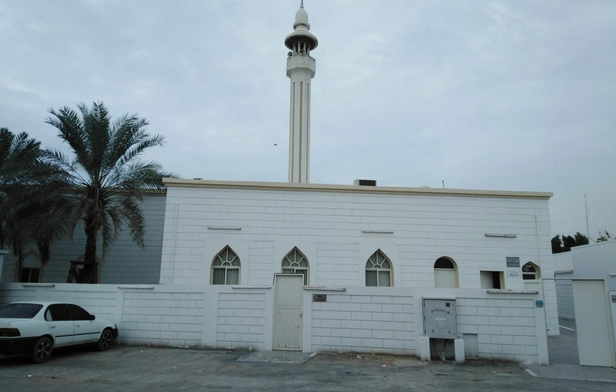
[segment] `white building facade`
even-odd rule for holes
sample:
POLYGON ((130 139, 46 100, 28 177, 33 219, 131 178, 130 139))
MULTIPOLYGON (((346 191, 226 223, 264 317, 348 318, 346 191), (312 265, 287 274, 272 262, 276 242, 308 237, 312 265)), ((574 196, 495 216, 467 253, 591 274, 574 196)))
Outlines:
POLYGON ((500 289, 525 289, 521 267, 529 261, 540 267, 542 276, 552 275, 548 200, 551 193, 487 191, 417 188, 371 187, 309 184, 261 183, 165 179, 168 188, 160 284, 210 284, 212 279, 212 260, 228 245, 241 261, 239 277, 233 284, 262 285, 271 284, 274 273, 283 273, 282 259, 297 248, 307 261, 307 285, 331 285, 366 286, 366 263, 377 251, 389 260, 389 281, 385 286, 402 287, 435 287, 435 263, 442 258, 450 260, 456 273, 455 286, 462 288, 481 288, 482 271, 495 271, 504 281, 500 289), (521 264, 511 267, 507 266, 506 257, 518 257, 521 264))
POLYGON ((296 327, 302 334, 296 349, 389 352, 377 336, 395 332, 407 335, 395 349, 421 356, 419 343, 424 333, 419 305, 424 297, 439 297, 482 304, 486 308, 465 313, 464 307, 459 307, 458 331, 464 339, 464 331, 478 341, 490 358, 529 360, 507 352, 491 352, 503 339, 514 352, 514 338, 534 340, 532 351, 537 349, 537 338, 543 334, 559 334, 554 281, 541 282, 540 276, 552 276, 550 241, 551 235, 548 203, 551 193, 324 185, 308 184, 234 182, 166 179, 168 188, 160 283, 166 285, 225 285, 240 290, 273 289, 272 303, 262 306, 261 315, 273 329, 270 349, 276 349, 279 320, 277 274, 300 276, 301 293, 298 308, 316 314, 325 308, 322 319, 301 318, 296 327), (375 329, 380 332, 350 343, 353 336, 332 336, 331 332, 353 334, 342 327, 344 319, 337 320, 337 310, 359 323, 358 331, 375 329), (402 330, 388 331, 380 317, 393 321, 393 315, 384 315, 384 304, 394 304, 398 300, 402 330), (528 328, 540 328, 541 332, 531 334, 516 322, 516 318, 523 319, 525 312, 539 315, 528 328), (345 311, 344 304, 352 293, 368 303, 345 311), (516 311, 512 309, 511 296, 528 300, 516 311), (531 264, 535 271, 534 279, 524 279, 524 267, 531 264), (324 294, 317 301, 306 292, 324 294))

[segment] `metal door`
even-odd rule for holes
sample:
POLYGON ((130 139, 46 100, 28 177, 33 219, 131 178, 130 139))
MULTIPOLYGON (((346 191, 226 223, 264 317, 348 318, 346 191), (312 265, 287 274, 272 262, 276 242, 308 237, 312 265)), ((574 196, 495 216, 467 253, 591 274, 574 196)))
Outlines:
POLYGON ((580 365, 591 366, 603 366, 610 367, 614 366, 614 345, 611 332, 607 294, 604 280, 572 280, 573 288, 574 305, 580 365))
POLYGON ((275 331, 275 339, 274 348, 278 350, 301 350, 302 330, 302 313, 303 275, 276 275, 276 282, 275 286, 276 292, 276 308, 275 331))

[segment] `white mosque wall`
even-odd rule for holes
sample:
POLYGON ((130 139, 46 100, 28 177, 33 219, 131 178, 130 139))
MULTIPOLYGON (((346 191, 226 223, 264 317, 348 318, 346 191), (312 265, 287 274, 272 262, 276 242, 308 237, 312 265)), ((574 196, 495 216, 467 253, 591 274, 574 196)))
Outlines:
MULTIPOLYGON (((379 288, 353 287, 344 291, 326 289, 304 288, 302 298, 304 311, 301 350, 305 352, 320 352, 327 351, 402 354, 420 356, 420 338, 424 335, 422 319, 422 298, 426 296, 444 295, 457 297, 457 327, 460 338, 474 338, 477 343, 475 357, 485 359, 498 359, 533 364, 548 364, 548 352, 544 308, 535 307, 541 294, 523 293, 488 293, 484 290, 472 289, 441 290, 420 288, 379 288), (326 296, 326 302, 313 302, 314 293, 326 296)), ((259 350, 273 350, 275 336, 274 313, 275 288, 271 285, 261 287, 210 285, 126 285, 48 284, 0 283, 0 305, 16 301, 43 300, 75 302, 97 316, 117 322, 119 332, 118 343, 123 344, 225 349, 244 348, 259 350)))
MULTIPOLYGON (((460 289, 481 289, 481 271, 494 271, 502 274, 504 289, 525 290, 527 281, 523 281, 520 267, 530 261, 540 267, 542 278, 553 277, 550 243, 551 235, 548 202, 549 195, 539 193, 439 190, 404 188, 333 186, 309 184, 235 183, 204 181, 171 180, 168 189, 160 284, 207 285, 211 283, 211 269, 213 258, 227 245, 241 258, 240 285, 251 286, 271 285, 274 274, 282 272, 281 262, 284 256, 297 247, 309 261, 309 286, 366 287, 365 266, 369 257, 378 249, 392 261, 393 288, 434 289, 434 263, 440 257, 448 257, 456 263, 460 289), (507 257, 519 257, 519 267, 507 267, 507 257), (515 234, 514 238, 492 237, 485 234, 515 234)), ((547 312, 548 334, 559 334, 554 281, 543 281, 543 287, 538 283, 547 312)))

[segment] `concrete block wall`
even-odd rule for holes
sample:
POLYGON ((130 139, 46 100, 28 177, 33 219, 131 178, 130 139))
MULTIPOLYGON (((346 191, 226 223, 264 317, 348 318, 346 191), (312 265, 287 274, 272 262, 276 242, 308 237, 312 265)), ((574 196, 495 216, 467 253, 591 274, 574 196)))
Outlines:
POLYGON ((120 329, 120 342, 124 344, 155 345, 178 347, 215 347, 219 348, 242 347, 260 349, 271 348, 271 332, 267 335, 272 326, 272 320, 265 315, 272 312, 271 300, 271 290, 264 292, 263 288, 249 289, 234 289, 228 286, 171 286, 149 285, 101 285, 0 283, 0 305, 20 301, 56 301, 76 303, 98 317, 115 321, 120 329))
MULTIPOLYGON (((303 289, 302 350, 309 352, 333 351, 338 352, 362 352, 418 355, 417 343, 423 334, 423 320, 422 297, 456 298, 457 304, 458 335, 477 335, 479 358, 512 360, 518 362, 548 364, 547 338, 544 308, 534 306, 540 296, 529 294, 490 294, 482 290, 462 289, 454 290, 394 288, 322 288, 308 287, 303 289), (326 294, 327 302, 313 302, 313 294, 326 294)), ((50 284, 26 285, 15 283, 0 283, 0 305, 13 301, 40 300, 76 302, 98 317, 116 321, 120 330, 120 343, 125 344, 158 345, 176 347, 247 348, 270 350, 274 347, 275 313, 273 286, 255 287, 160 285, 100 285, 50 284)))
POLYGON ((373 352, 395 354, 415 354, 415 338, 417 329, 414 312, 413 297, 409 296, 375 295, 348 295, 344 293, 328 295, 328 302, 312 302, 312 350, 317 352, 324 351, 334 351, 373 352))
POLYGON ((250 348, 254 345, 261 348, 265 343, 266 327, 266 302, 267 298, 265 293, 253 293, 238 292, 234 293, 220 293, 218 297, 217 324, 216 335, 217 347, 233 348, 237 346, 249 347, 250 348))
MULTIPOLYGON (((203 278, 193 273, 204 269, 221 249, 221 241, 226 240, 233 249, 236 244, 255 252, 254 259, 251 253, 239 255, 252 271, 260 271, 241 284, 271 284, 273 273, 280 272, 280 259, 272 260, 278 247, 287 244, 286 253, 296 246, 305 253, 301 243, 308 243, 315 248, 315 258, 309 258, 311 267, 321 272, 312 275, 311 284, 364 286, 363 268, 370 254, 381 248, 393 263, 395 286, 434 288, 434 263, 440 256, 449 256, 457 263, 460 288, 479 287, 479 270, 505 270, 505 257, 518 255, 522 263, 532 261, 541 266, 544 274, 551 274, 549 213, 547 200, 483 197, 468 197, 347 193, 280 191, 257 189, 230 189, 170 187, 168 191, 161 273, 161 283, 199 284, 203 278), (512 239, 486 238, 485 233, 514 233, 518 236, 512 239), (360 244, 371 244, 366 257, 360 244), (376 230, 392 233, 386 234, 363 232, 376 230), (266 263, 261 262, 269 256, 266 263)), ((519 288, 523 285, 521 274, 516 277, 506 276, 508 288, 519 288)))
POLYGON ((479 351, 479 357, 487 359, 502 359, 520 362, 528 362, 530 358, 538 356, 538 348, 537 313, 535 309, 535 303, 533 298, 500 299, 494 298, 461 298, 457 300, 458 332, 463 335, 468 334, 474 334, 478 335, 479 351))
POLYGON ((122 315, 120 324, 123 343, 134 344, 191 347, 199 347, 201 343, 202 327, 204 315, 203 310, 205 295, 204 291, 196 292, 190 292, 144 291, 137 288, 123 291, 122 315))
POLYGON ((418 340, 423 334, 423 298, 444 298, 456 300, 458 336, 476 335, 478 343, 478 357, 482 359, 495 359, 519 362, 548 364, 548 356, 545 308, 536 307, 536 302, 541 296, 530 294, 491 294, 481 290, 394 289, 388 293, 386 289, 364 288, 350 288, 343 292, 310 290, 304 300, 309 302, 311 337, 309 351, 344 351, 419 355, 418 340), (312 294, 325 294, 328 302, 311 302, 312 294))

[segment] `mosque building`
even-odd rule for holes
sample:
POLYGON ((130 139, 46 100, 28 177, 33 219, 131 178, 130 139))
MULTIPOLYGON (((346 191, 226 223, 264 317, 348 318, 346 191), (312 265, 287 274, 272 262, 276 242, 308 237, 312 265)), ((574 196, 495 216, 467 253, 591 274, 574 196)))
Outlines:
MULTIPOLYGON (((457 359, 460 345, 479 357, 508 359, 533 363, 547 363, 547 335, 559 334, 554 281, 540 279, 553 276, 549 203, 552 193, 538 192, 377 186, 374 180, 360 180, 348 185, 310 183, 310 127, 312 84, 317 65, 312 55, 318 45, 302 1, 291 32, 283 41, 288 50, 286 74, 290 79, 290 98, 288 182, 248 182, 166 178, 167 196, 146 200, 146 220, 156 254, 148 255, 148 266, 112 261, 125 256, 143 263, 144 258, 125 241, 114 247, 103 264, 101 283, 154 284, 155 289, 176 288, 204 296, 201 344, 205 346, 312 351, 353 351, 415 354, 424 358, 430 355, 430 339, 435 337, 426 323, 427 305, 448 314, 456 306, 455 326, 444 333, 455 345, 457 359), (438 308, 440 299, 446 301, 447 310, 438 308)), ((38 281, 51 282, 66 273, 52 275, 56 262, 52 260, 38 281)), ((6 263, 2 281, 12 280, 16 273, 6 263)), ((69 246, 61 249, 59 258, 68 259, 69 246)))

